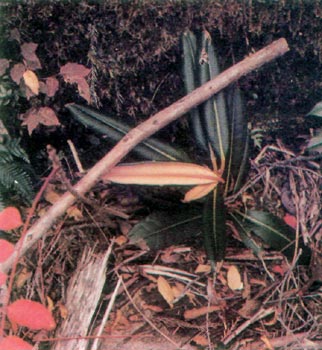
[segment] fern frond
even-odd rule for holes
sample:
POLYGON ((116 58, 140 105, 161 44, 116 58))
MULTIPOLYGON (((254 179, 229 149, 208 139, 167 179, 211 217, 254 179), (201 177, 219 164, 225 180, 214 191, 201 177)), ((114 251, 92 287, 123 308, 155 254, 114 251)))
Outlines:
POLYGON ((11 162, 15 159, 12 157, 15 157, 22 160, 27 163, 30 163, 27 153, 24 150, 20 145, 20 139, 12 138, 11 139, 9 135, 0 135, 0 162, 2 163, 7 162, 11 162))
POLYGON ((14 161, 16 162, 10 163, 2 164, 0 168, 0 183, 5 189, 13 191, 22 196, 21 197, 29 202, 33 198, 32 181, 31 176, 26 164, 18 161, 14 161))

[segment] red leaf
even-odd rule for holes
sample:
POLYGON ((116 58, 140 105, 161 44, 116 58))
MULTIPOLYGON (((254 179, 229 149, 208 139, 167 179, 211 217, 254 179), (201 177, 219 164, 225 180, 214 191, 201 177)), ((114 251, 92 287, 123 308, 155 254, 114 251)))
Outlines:
POLYGON ((8 207, 1 211, 0 214, 0 230, 6 230, 4 231, 15 229, 19 227, 23 224, 21 218, 20 212, 14 207, 8 207))
POLYGON ((0 287, 5 284, 8 276, 2 272, 0 272, 0 287))
POLYGON ((14 250, 14 245, 6 240, 2 239, 0 239, 0 263, 1 263, 5 261, 10 257, 14 250))
POLYGON ((85 79, 81 78, 83 79, 78 79, 77 82, 78 89, 80 96, 81 96, 90 104, 91 101, 90 90, 89 86, 85 79))
POLYGON ((32 70, 38 69, 42 68, 41 64, 35 52, 38 46, 38 44, 32 43, 26 43, 21 46, 21 52, 23 56, 26 61, 28 68, 32 70))
POLYGON ((26 67, 22 63, 18 63, 17 65, 16 63, 10 71, 10 74, 11 78, 15 83, 19 85, 25 71, 26 71, 26 67))
POLYGON ((84 78, 90 73, 90 69, 89 69, 82 65, 75 63, 68 63, 60 68, 60 73, 63 77, 65 82, 72 83, 77 83, 78 79, 83 78, 84 78))
POLYGON ((0 76, 2 76, 6 71, 9 66, 9 60, 5 59, 0 59, 0 76))
POLYGON ((295 216, 288 214, 286 214, 283 219, 284 219, 284 222, 288 225, 295 229, 297 228, 297 220, 295 216))
POLYGON ((14 302, 8 306, 7 311, 7 315, 10 321, 19 325, 27 327, 32 330, 38 330, 43 329, 48 330, 52 330, 57 326, 49 310, 44 306, 40 303, 25 299, 21 299, 14 302))
POLYGON ((59 83, 57 79, 54 77, 50 77, 46 79, 46 87, 47 93, 46 93, 48 97, 53 97, 57 91, 59 87, 59 83))
POLYGON ((29 110, 23 117, 24 121, 23 121, 22 125, 27 125, 29 135, 31 135, 33 131, 37 128, 39 124, 42 124, 46 126, 56 126, 60 125, 60 123, 55 113, 51 108, 47 107, 41 107, 41 108, 29 110))
POLYGON ((16 336, 7 336, 0 341, 0 350, 32 350, 33 348, 33 346, 22 339, 16 336))

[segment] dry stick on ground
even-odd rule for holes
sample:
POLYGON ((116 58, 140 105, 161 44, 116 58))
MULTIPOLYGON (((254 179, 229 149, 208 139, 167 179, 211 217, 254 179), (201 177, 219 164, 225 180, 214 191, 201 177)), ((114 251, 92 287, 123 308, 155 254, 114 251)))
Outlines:
MULTIPOLYGON (((150 118, 133 129, 106 155, 74 186, 74 190, 80 195, 83 195, 91 189, 100 179, 100 177, 106 173, 126 156, 134 147, 147 138, 170 123, 188 112, 193 108, 202 103, 229 85, 236 81, 241 77, 284 54, 289 50, 286 40, 282 38, 276 41, 223 72, 216 77, 150 118)), ((77 199, 72 193, 66 192, 28 231, 24 239, 19 255, 24 255, 29 248, 39 239, 44 236, 51 227, 66 211, 77 199)), ((0 271, 6 273, 11 267, 17 256, 17 251, 15 251, 10 258, 0 265, 0 271)))

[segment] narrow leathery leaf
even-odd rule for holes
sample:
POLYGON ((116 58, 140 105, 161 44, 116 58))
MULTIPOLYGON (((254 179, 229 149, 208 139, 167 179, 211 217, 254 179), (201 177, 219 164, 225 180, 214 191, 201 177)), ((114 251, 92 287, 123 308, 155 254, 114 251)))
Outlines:
MULTIPOLYGON (((198 73, 197 75, 198 64, 197 41, 195 35, 190 31, 188 30, 184 32, 182 37, 183 49, 183 70, 185 89, 187 93, 191 93, 194 90, 199 86, 198 81, 198 73)), ((205 151, 207 151, 207 140, 201 123, 201 119, 200 112, 198 106, 189 112, 190 116, 189 120, 191 129, 194 135, 195 140, 199 147, 205 151)))
MULTIPOLYGON (((87 107, 75 104, 69 104, 65 106, 76 119, 86 126, 102 134, 107 135, 111 143, 116 143, 129 132, 131 128, 130 126, 111 117, 106 116, 87 107)), ((184 161, 188 162, 191 161, 189 156, 183 151, 178 149, 178 147, 173 147, 166 143, 153 138, 149 138, 135 147, 133 151, 136 155, 144 159, 159 161, 184 161)))
POLYGON ((129 233, 129 239, 131 244, 135 244, 143 248, 147 248, 153 251, 163 249, 168 246, 175 245, 186 244, 189 242, 195 241, 197 237, 201 235, 202 219, 201 207, 199 206, 181 204, 168 211, 155 212, 149 215, 143 220, 136 224, 129 233))
MULTIPOLYGON (((223 90, 214 96, 214 103, 213 107, 215 112, 216 122, 215 129, 216 135, 211 134, 212 130, 207 127, 207 131, 210 139, 217 136, 218 140, 218 144, 220 148, 220 156, 223 160, 226 156, 228 151, 229 143, 229 132, 227 114, 225 96, 223 90)), ((220 74, 220 69, 217 57, 213 43, 210 34, 206 31, 207 41, 208 42, 207 49, 209 65, 210 79, 212 79, 220 74)), ((210 118, 210 126, 212 126, 212 119, 210 118)), ((208 123, 208 118, 205 118, 205 122, 208 123)))
POLYGON ((322 118, 322 101, 320 101, 320 102, 316 104, 313 108, 306 116, 309 117, 307 116, 311 117, 315 117, 322 118))
POLYGON ((247 135, 245 145, 243 149, 242 162, 241 162, 237 176, 235 179, 233 193, 236 193, 243 186, 245 179, 246 175, 248 172, 250 167, 249 156, 249 133, 247 130, 247 135))
POLYGON ((104 181, 108 181, 125 184, 152 185, 195 185, 215 183, 224 181, 219 174, 205 166, 202 166, 190 163, 174 162, 146 162, 144 163, 137 163, 117 166, 112 169, 102 178, 104 181))
POLYGON ((249 229, 249 225, 247 225, 243 219, 239 214, 233 212, 229 212, 230 216, 235 226, 238 231, 240 237, 247 248, 251 249, 253 253, 257 256, 259 256, 263 252, 263 248, 259 245, 257 243, 251 236, 251 230, 249 229))
MULTIPOLYGON (((238 212, 248 226, 248 230, 253 232, 255 234, 266 244, 276 251, 281 251, 288 259, 293 259, 295 243, 295 230, 290 227, 280 218, 270 213, 261 211, 249 210, 246 214, 238 212)), ((302 255, 299 261, 304 264, 308 263, 311 253, 309 248, 303 244, 302 239, 299 244, 299 246, 302 250, 302 255)))
POLYGON ((238 87, 235 84, 228 92, 227 102, 229 123, 230 127, 230 135, 229 156, 227 161, 226 178, 226 188, 225 192, 227 193, 232 181, 234 182, 234 191, 238 190, 241 185, 244 173, 245 172, 248 159, 248 133, 247 118, 244 112, 243 107, 241 93, 238 87))
POLYGON ((199 185, 194 187, 186 193, 183 202, 185 203, 202 198, 209 194, 212 190, 213 191, 217 184, 218 183, 209 183, 211 184, 199 185))
MULTIPOLYGON (((223 91, 209 99, 200 107, 203 109, 203 124, 207 135, 207 139, 211 144, 215 152, 217 157, 219 157, 222 169, 225 165, 225 157, 226 157, 229 145, 229 135, 228 124, 225 100, 223 91)), ((202 36, 202 48, 200 64, 200 80, 202 85, 219 74, 219 68, 215 52, 210 35, 207 31, 203 31, 202 36)))
POLYGON ((203 224, 204 242, 206 251, 212 265, 214 267, 215 262, 223 261, 225 255, 226 239, 226 209, 223 196, 224 186, 221 184, 214 189, 214 191, 208 196, 204 205, 203 218, 203 224))

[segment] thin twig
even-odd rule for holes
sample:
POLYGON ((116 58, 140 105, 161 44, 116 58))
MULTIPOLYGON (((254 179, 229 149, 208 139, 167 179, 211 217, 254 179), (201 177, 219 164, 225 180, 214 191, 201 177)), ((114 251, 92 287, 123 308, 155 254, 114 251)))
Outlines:
MULTIPOLYGON (((122 278, 120 276, 117 283, 117 284, 114 290, 111 298, 102 320, 100 323, 100 326, 98 330, 97 335, 99 337, 102 335, 105 326, 111 311, 116 299, 120 287, 122 282, 122 278)), ((99 340, 100 338, 96 338, 93 343, 91 350, 97 350, 99 345, 99 340)))
POLYGON ((181 346, 174 341, 159 329, 154 323, 149 320, 146 316, 139 308, 134 301, 127 288, 121 276, 118 275, 121 280, 124 290, 127 295, 133 306, 136 310, 149 325, 155 330, 163 337, 171 343, 177 348, 180 349, 181 346))
POLYGON ((275 308, 271 307, 267 309, 260 309, 253 317, 246 321, 242 324, 234 331, 223 340, 223 345, 227 345, 241 333, 252 324, 260 320, 261 319, 266 317, 271 314, 275 312, 275 308))

